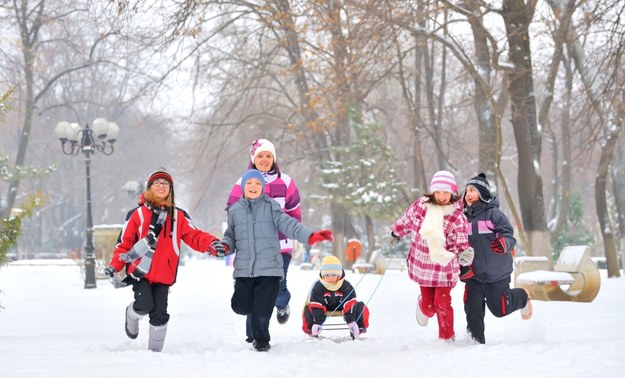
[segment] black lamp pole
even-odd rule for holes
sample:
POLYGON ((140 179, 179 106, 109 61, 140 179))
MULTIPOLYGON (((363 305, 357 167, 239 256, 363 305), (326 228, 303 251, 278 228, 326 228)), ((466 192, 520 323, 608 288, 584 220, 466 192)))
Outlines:
POLYGON ((55 131, 61 142, 63 153, 67 155, 77 155, 81 150, 85 156, 87 203, 86 240, 84 266, 85 270, 85 289, 97 288, 95 270, 96 264, 93 240, 93 234, 94 232, 93 223, 91 189, 91 156, 97 150, 108 156, 113 153, 113 144, 116 140, 119 129, 118 125, 101 118, 97 118, 94 122, 97 139, 93 137, 94 129, 90 128, 88 123, 83 130, 76 124, 72 124, 63 121, 58 123, 55 131))
POLYGON ((93 227, 92 210, 91 187, 91 176, 90 172, 91 160, 91 155, 93 152, 93 141, 92 132, 88 124, 87 124, 83 130, 81 149, 85 155, 86 177, 87 203, 87 221, 86 236, 85 259, 84 263, 85 269, 85 289, 97 287, 96 283, 95 268, 96 264, 95 259, 93 240, 93 227))

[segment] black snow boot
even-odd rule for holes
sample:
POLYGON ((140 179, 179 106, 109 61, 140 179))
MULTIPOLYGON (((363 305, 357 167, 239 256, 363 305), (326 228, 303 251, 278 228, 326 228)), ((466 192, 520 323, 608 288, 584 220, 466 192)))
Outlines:
POLYGON ((255 339, 252 344, 254 349, 257 351, 261 352, 265 352, 269 351, 271 347, 269 343, 265 342, 257 342, 255 339))
POLYGON ((281 309, 279 307, 277 310, 277 320, 279 324, 285 324, 289 320, 290 314, 290 309, 288 304, 287 306, 281 309))

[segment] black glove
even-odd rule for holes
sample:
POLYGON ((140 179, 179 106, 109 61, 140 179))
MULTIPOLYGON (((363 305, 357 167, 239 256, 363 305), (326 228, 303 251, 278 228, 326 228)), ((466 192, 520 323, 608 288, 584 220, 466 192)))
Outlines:
POLYGON ((505 239, 501 236, 500 238, 493 240, 490 244, 491 249, 496 253, 501 254, 503 254, 507 252, 507 247, 505 239))
POLYGON ((111 278, 113 277, 115 272, 116 272, 114 268, 110 266, 104 269, 104 274, 111 278))
POLYGON ((389 245, 392 250, 399 242, 400 240, 400 237, 391 232, 389 240, 389 245))

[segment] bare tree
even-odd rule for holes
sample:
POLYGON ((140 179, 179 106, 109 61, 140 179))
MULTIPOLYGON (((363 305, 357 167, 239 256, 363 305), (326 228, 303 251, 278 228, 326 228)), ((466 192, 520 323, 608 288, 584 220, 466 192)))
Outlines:
MULTIPOLYGON (((13 12, 15 24, 18 29, 21 46, 22 61, 19 65, 24 84, 23 93, 23 124, 14 166, 18 168, 24 166, 33 125, 33 119, 36 107, 47 93, 53 89, 55 84, 63 77, 73 72, 87 68, 101 61, 95 54, 100 43, 111 35, 111 32, 95 36, 85 55, 70 66, 63 67, 55 72, 49 72, 44 75, 39 75, 40 65, 44 62, 40 50, 49 48, 48 43, 55 43, 58 39, 41 40, 42 29, 47 26, 53 27, 59 23, 62 18, 73 11, 63 8, 58 8, 50 11, 46 9, 47 1, 41 0, 32 4, 28 1, 16 2, 4 10, 13 12)), ((2 215, 6 216, 14 204, 19 190, 20 176, 14 176, 9 183, 6 200, 7 207, 2 215)), ((61 44, 70 40, 68 39, 60 39, 61 44)))
MULTIPOLYGON (((616 251, 616 242, 608 211, 606 190, 608 186, 608 174, 622 125, 622 111, 620 107, 622 100, 622 87, 623 81, 621 69, 624 35, 622 27, 618 22, 611 22, 614 18, 623 13, 624 5, 616 2, 607 3, 597 3, 592 12, 594 22, 605 23, 611 37, 610 44, 614 48, 608 48, 605 54, 601 54, 603 59, 596 62, 595 70, 591 70, 583 45, 576 28, 572 27, 568 28, 567 46, 584 86, 588 99, 590 109, 594 112, 598 119, 599 130, 598 135, 600 150, 600 157, 595 182, 595 205, 603 239, 608 268, 608 277, 620 277, 616 251), (602 20, 602 15, 606 17, 607 23, 602 20)), ((552 2, 551 4, 555 15, 559 17, 563 13, 558 4, 552 2)), ((565 15, 570 12, 566 10, 565 15)))

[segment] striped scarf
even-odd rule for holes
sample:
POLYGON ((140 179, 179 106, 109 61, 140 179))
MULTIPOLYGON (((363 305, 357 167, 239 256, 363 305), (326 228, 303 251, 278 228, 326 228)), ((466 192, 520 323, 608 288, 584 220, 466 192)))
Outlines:
POLYGON ((157 241, 158 236, 166 220, 167 212, 165 209, 152 209, 153 211, 151 222, 149 227, 149 231, 147 236, 139 240, 127 253, 121 254, 119 258, 123 261, 134 265, 135 269, 129 276, 138 281, 142 278, 149 272, 157 241), (139 259, 141 259, 138 265, 134 262, 139 259))

